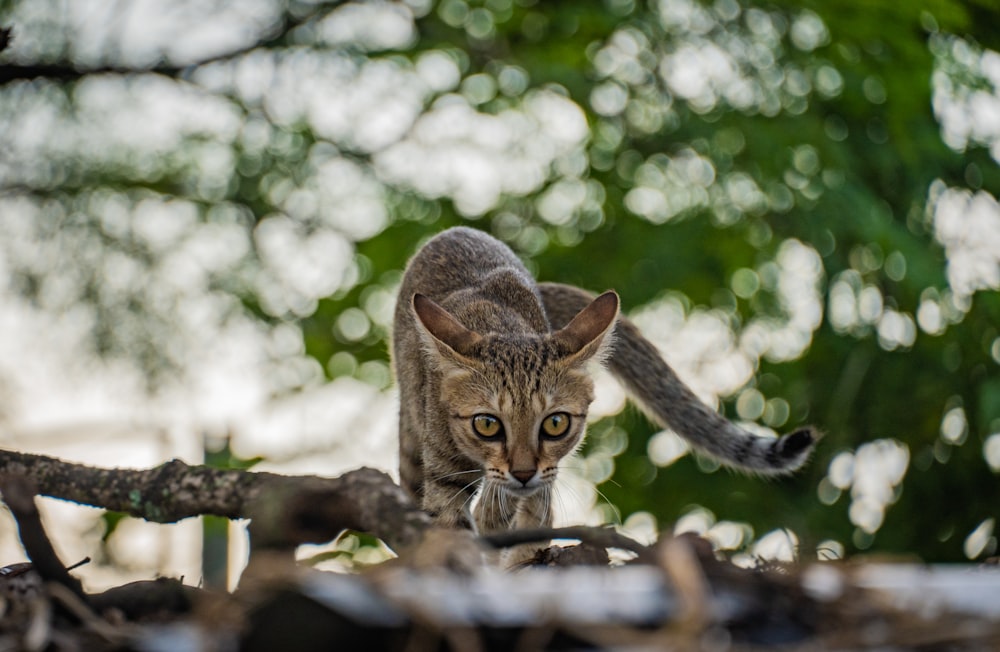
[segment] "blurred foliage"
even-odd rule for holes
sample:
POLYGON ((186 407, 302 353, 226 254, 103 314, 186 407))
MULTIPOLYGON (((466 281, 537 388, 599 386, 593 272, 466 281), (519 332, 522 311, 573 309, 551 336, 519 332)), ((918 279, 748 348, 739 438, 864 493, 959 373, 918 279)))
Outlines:
MULTIPOLYGON (((17 290, 53 311, 86 304, 97 350, 138 360, 151 378, 183 370, 174 332, 203 329, 202 321, 178 326, 178 314, 188 314, 186 290, 165 291, 159 272, 194 238, 146 236, 132 222, 145 207, 180 206, 187 228, 226 244, 183 254, 203 258, 177 282, 220 300, 219 321, 249 314, 264 327, 296 325, 307 361, 276 377, 275 392, 293 391, 344 374, 387 387, 387 315, 402 266, 422 240, 448 226, 466 223, 491 231, 519 252, 541 279, 619 290, 626 312, 680 304, 685 321, 704 314, 727 326, 735 343, 752 324, 791 324, 802 346, 780 355, 780 341, 747 354, 755 373, 722 396, 721 410, 783 431, 807 422, 826 434, 811 465, 792 478, 769 481, 735 475, 688 456, 661 468, 647 454, 656 430, 632 408, 594 424, 583 457, 601 460, 600 491, 623 515, 648 511, 664 526, 697 511, 712 521, 748 524, 757 537, 779 527, 794 531, 804 557, 837 541, 845 550, 911 553, 939 562, 995 552, 1000 434, 1000 300, 996 254, 973 251, 972 278, 958 276, 976 242, 997 242, 998 136, 974 122, 999 112, 997 63, 999 2, 947 0, 919 3, 717 0, 634 1, 443 0, 434 4, 262 2, 229 50, 128 52, 124 37, 77 48, 68 32, 1 55, 0 130, 16 130, 27 112, 47 111, 56 127, 47 142, 10 146, 1 191, 7 209, 34 207, 31 241, 61 241, 45 267, 7 254, 17 290), (122 123, 172 111, 188 115, 173 135, 97 136, 67 143, 70 132, 99 124, 99 110, 126 110, 122 123), (796 322, 795 296, 783 294, 781 252, 792 241, 817 260, 815 307, 804 297, 805 322, 796 322), (946 199, 972 213, 975 199, 987 215, 978 226, 942 209, 946 199), (169 103, 143 99, 144 86, 172 93, 169 103), (551 106, 531 132, 533 106, 551 106), (288 102, 326 89, 315 104, 288 102), (959 237, 945 232, 945 219, 959 220, 959 237), (585 134, 573 136, 574 116, 585 118, 585 134), (417 92, 407 85, 415 70, 423 81, 417 92), (893 476, 871 484, 863 473, 893 476), (490 161, 468 152, 489 149, 490 161)), ((59 3, 5 2, 18 39, 40 38, 40 26, 59 21, 59 3)), ((234 16, 209 16, 220 30, 237 28, 234 16)), ((722 546, 749 550, 753 535, 722 546)))
POLYGON ((244 470, 248 470, 265 460, 261 457, 245 458, 241 458, 232 450, 230 438, 227 438, 220 442, 206 442, 207 444, 212 443, 216 445, 206 445, 205 450, 205 458, 204 463, 209 466, 221 469, 244 470))
POLYGON ((300 562, 310 566, 342 571, 359 571, 386 561, 394 556, 381 540, 368 534, 345 529, 334 541, 326 545, 313 548, 309 547, 303 548, 304 554, 299 557, 300 562))

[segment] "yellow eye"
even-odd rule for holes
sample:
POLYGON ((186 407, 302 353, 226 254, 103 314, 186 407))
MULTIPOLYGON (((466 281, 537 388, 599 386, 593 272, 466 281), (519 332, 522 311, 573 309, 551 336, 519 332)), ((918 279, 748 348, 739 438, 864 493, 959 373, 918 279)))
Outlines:
POLYGON ((560 438, 568 433, 570 425, 570 415, 562 412, 549 415, 543 421, 541 427, 541 434, 546 437, 551 438, 560 438))
POLYGON ((477 435, 483 438, 490 439, 498 437, 502 432, 503 428, 501 422, 494 416, 483 414, 473 416, 472 423, 473 429, 477 435))

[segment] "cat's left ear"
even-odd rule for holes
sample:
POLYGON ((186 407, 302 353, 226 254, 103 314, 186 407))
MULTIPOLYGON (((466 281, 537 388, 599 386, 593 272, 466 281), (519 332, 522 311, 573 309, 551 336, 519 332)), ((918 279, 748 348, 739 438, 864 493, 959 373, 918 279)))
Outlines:
POLYGON ((566 360, 576 363, 586 361, 602 351, 610 341, 610 333, 614 327, 619 313, 619 296, 613 291, 607 291, 595 299, 575 316, 566 326, 552 334, 552 338, 566 353, 566 360))

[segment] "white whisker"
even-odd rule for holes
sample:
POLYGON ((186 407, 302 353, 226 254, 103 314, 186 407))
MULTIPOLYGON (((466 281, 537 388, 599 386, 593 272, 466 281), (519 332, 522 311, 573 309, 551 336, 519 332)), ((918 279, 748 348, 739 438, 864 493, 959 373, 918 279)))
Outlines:
POLYGON ((508 501, 509 497, 506 491, 505 492, 499 485, 497 489, 498 493, 500 513, 502 520, 506 521, 510 513, 509 505, 508 501))
MULTIPOLYGON (((618 525, 622 524, 621 512, 599 488, 596 484, 590 483, 601 502, 607 505, 612 510, 614 524, 618 525)), ((576 500, 579 505, 583 506, 585 502, 574 487, 569 483, 563 483, 560 487, 570 493, 576 500)), ((573 468, 568 465, 568 462, 578 462, 578 459, 571 460, 567 459, 560 462, 560 468, 573 468)), ((608 481, 616 486, 621 487, 619 483, 609 479, 608 481)))
POLYGON ((555 515, 564 513, 561 497, 561 492, 557 486, 554 483, 549 486, 549 497, 550 507, 552 510, 552 519, 554 522, 555 515))
POLYGON ((430 481, 435 481, 455 476, 466 474, 477 473, 481 473, 481 469, 473 469, 471 470, 461 471, 449 473, 429 478, 430 481))
POLYGON ((551 525, 552 517, 551 519, 552 496, 552 485, 548 485, 543 489, 544 493, 543 508, 541 515, 540 513, 541 524, 546 524, 551 525))
MULTIPOLYGON (((446 504, 449 504, 453 501, 460 495, 468 489, 478 483, 481 482, 482 478, 476 478, 471 482, 467 484, 452 495, 448 500, 446 504)), ((476 492, 472 492, 463 504, 463 505, 468 502, 474 494, 476 492)))
MULTIPOLYGON (((463 503, 461 509, 465 510, 470 502, 472 501, 476 494, 476 492, 471 492, 463 503)), ((478 480, 481 482, 482 479, 478 480)))
POLYGON ((595 485, 594 489, 597 494, 611 509, 614 516, 614 523, 617 525, 622 525, 621 513, 617 506, 613 504, 603 492, 595 485))

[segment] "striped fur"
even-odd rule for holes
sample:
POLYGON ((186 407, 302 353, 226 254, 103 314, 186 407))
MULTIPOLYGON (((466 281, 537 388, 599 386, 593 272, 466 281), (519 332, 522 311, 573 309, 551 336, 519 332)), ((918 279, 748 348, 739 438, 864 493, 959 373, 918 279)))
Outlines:
POLYGON ((572 286, 537 282, 507 246, 480 231, 461 227, 446 231, 427 242, 407 265, 395 310, 393 362, 400 393, 400 475, 403 486, 441 526, 473 528, 482 533, 551 524, 551 489, 559 461, 579 446, 594 388, 585 366, 590 359, 602 359, 656 423, 676 431, 697 449, 735 467, 761 473, 785 473, 800 467, 808 456, 816 436, 806 428, 777 439, 755 436, 734 426, 698 400, 630 321, 618 317, 618 298, 612 291, 598 297, 572 286), (500 436, 484 437, 475 424, 477 415, 497 418, 501 428, 500 436), (545 428, 565 421, 570 425, 560 437, 547 437, 545 428))

